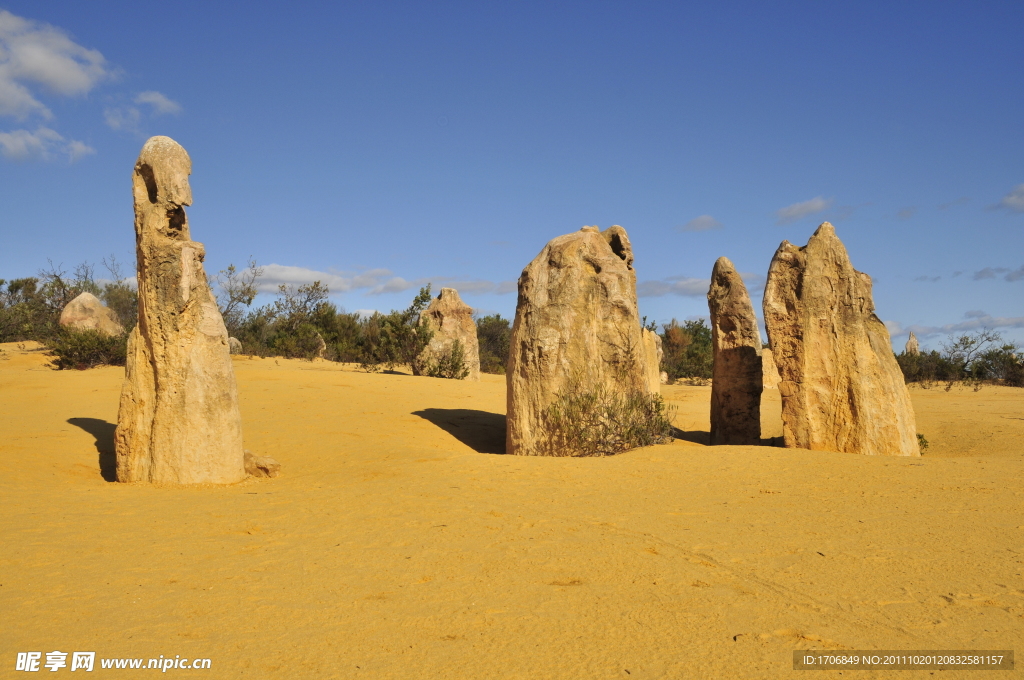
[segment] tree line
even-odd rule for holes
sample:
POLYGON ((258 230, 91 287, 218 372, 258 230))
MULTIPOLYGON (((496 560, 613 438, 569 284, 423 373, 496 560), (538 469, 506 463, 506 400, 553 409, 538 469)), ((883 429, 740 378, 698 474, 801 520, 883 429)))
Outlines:
MULTIPOLYGON (((239 340, 244 354, 355 363, 372 372, 411 364, 430 340, 431 330, 416 323, 431 299, 430 284, 420 289, 406 309, 366 314, 347 312, 329 300, 329 288, 318 281, 300 286, 281 284, 270 303, 254 307, 263 270, 251 259, 243 269, 230 265, 210 281, 229 335, 239 340)), ((0 342, 35 340, 49 348, 56 368, 86 368, 99 365, 124 365, 127 336, 137 322, 138 293, 114 256, 101 260, 109 278, 97 279, 93 265, 83 263, 70 272, 51 262, 35 276, 0 282, 0 342), (94 294, 115 313, 126 332, 112 339, 93 331, 78 331, 59 326, 59 317, 66 304, 85 291, 94 294)), ((926 351, 916 355, 895 355, 907 382, 980 385, 984 381, 998 381, 1008 385, 1024 386, 1024 359, 1017 344, 1004 342, 999 333, 984 329, 948 338, 941 351, 926 351)), ((672 381, 688 379, 706 382, 713 374, 712 334, 704 319, 680 321, 674 319, 660 328, 663 351, 661 367, 672 381)), ((509 350, 511 322, 497 314, 476 317, 481 372, 504 374, 509 350)), ((440 377, 462 377, 461 356, 443 358, 426 373, 440 377)), ((657 324, 644 321, 644 326, 658 333, 657 324)))

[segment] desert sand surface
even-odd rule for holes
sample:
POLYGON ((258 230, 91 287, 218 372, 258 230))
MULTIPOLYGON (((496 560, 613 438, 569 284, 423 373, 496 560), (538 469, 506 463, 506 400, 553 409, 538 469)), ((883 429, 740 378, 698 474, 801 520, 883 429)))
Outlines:
MULTIPOLYGON (((223 487, 180 488, 113 483, 113 437, 123 368, 53 371, 37 345, 0 344, 0 606, 3 677, 11 677, 17 651, 95 651, 98 658, 211 658, 211 670, 167 672, 214 678, 768 678, 802 676, 791 668, 795 649, 1024 649, 1024 389, 911 389, 919 430, 932 444, 922 458, 886 458, 768 447, 707 447, 709 387, 663 386, 684 439, 607 458, 529 458, 504 456, 505 378, 486 374, 479 383, 361 372, 352 367, 322 362, 235 357, 247 449, 280 460, 282 476, 223 487)), ((812 677, 976 677, 971 671, 820 671, 812 677)), ((780 436, 778 391, 767 390, 763 436, 780 436)), ((97 676, 150 677, 154 671, 100 670, 97 676)), ((1022 677, 1020 669, 993 677, 1022 677)))

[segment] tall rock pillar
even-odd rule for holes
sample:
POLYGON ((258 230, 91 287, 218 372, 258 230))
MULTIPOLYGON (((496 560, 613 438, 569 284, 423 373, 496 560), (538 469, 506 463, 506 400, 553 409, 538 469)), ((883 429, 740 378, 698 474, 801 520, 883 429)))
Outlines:
POLYGON ((184 207, 193 202, 188 179, 192 164, 186 151, 170 137, 157 136, 146 141, 133 172, 139 306, 139 322, 129 337, 125 379, 121 396, 115 440, 117 481, 139 481, 182 484, 233 483, 245 478, 240 412, 226 329, 203 269, 204 245, 191 240, 184 207))
POLYGON ((914 412, 901 370, 896 361, 887 329, 874 313, 870 276, 855 270, 831 223, 823 223, 802 248, 783 240, 770 265, 764 298, 764 317, 779 376, 785 446, 873 455, 919 456, 914 412))
POLYGON ((511 335, 507 377, 507 430, 506 453, 520 455, 564 455, 544 426, 544 413, 561 390, 571 387, 586 391, 601 389, 613 392, 649 394, 650 388, 646 368, 646 355, 637 304, 636 283, 631 246, 625 229, 615 225, 604 231, 589 226, 551 240, 522 273, 518 283, 517 311, 511 335))
POLYGON ((761 349, 762 345, 755 315, 745 285, 728 258, 720 257, 714 265, 708 297, 714 363, 711 402, 711 421, 710 444, 715 445, 759 445, 761 436, 760 419, 760 405, 763 383, 761 349))

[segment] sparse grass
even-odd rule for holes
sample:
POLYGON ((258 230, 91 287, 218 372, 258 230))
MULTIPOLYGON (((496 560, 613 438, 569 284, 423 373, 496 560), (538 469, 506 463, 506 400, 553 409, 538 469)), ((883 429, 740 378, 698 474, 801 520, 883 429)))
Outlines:
POLYGON ((557 395, 556 399, 547 409, 544 415, 544 424, 549 435, 550 456, 597 456, 612 455, 636 448, 671 441, 672 429, 670 417, 674 407, 667 407, 660 395, 637 391, 613 392, 602 386, 589 391, 581 390, 579 381, 575 381, 557 395))

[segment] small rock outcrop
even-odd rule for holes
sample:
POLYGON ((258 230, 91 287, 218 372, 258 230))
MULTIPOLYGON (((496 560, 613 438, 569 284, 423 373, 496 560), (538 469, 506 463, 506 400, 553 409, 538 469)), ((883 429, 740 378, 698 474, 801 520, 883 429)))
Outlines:
POLYGON ((920 354, 919 343, 913 331, 910 331, 908 339, 905 346, 905 354, 909 356, 917 356, 920 354))
POLYGON ((661 372, 660 368, 663 355, 662 338, 657 333, 646 328, 642 332, 646 375, 649 387, 649 391, 655 394, 660 394, 661 376, 661 372))
POLYGON ((507 424, 506 453, 520 455, 564 455, 544 425, 545 412, 561 390, 570 387, 588 391, 603 388, 616 393, 628 392, 649 393, 651 387, 647 372, 642 329, 638 313, 633 253, 625 229, 614 225, 603 232, 593 226, 553 239, 523 271, 518 283, 517 309, 511 336, 507 375, 507 424))
POLYGON ((249 476, 256 477, 277 477, 280 472, 280 463, 271 457, 254 455, 250 450, 244 450, 244 463, 245 471, 249 476))
POLYGON ((238 354, 242 353, 243 349, 242 344, 239 340, 233 337, 228 337, 229 354, 238 354))
POLYGON ((763 385, 761 352, 762 345, 755 315, 745 285, 729 259, 721 256, 714 265, 708 297, 712 338, 713 365, 710 444, 715 445, 760 445, 760 404, 763 385))
POLYGON ((762 367, 763 385, 765 389, 777 389, 780 380, 778 369, 775 363, 772 350, 768 348, 762 348, 761 354, 762 362, 762 367))
POLYGON ((83 292, 67 304, 60 315, 59 324, 64 327, 68 327, 80 330, 95 330, 107 336, 116 336, 124 333, 124 329, 113 310, 103 305, 101 301, 94 295, 88 292, 83 292))
POLYGON ((325 355, 327 347, 326 343, 322 336, 317 332, 315 333, 317 340, 317 347, 315 357, 318 358, 323 359, 325 355))
POLYGON ((873 455, 919 456, 914 412, 901 370, 895 360, 888 331, 874 313, 871 277, 855 270, 831 223, 823 223, 802 248, 783 240, 771 263, 764 298, 764 315, 770 342, 781 379, 779 386, 782 401, 784 446, 873 455))
POLYGON ((241 425, 237 389, 230 356, 226 329, 203 268, 205 246, 191 239, 185 208, 193 202, 188 179, 192 163, 185 149, 169 137, 153 137, 144 144, 132 176, 134 198, 139 307, 139 320, 128 341, 126 368, 115 435, 117 481, 186 484, 237 482, 245 478, 241 425))
POLYGON ((442 288, 439 294, 421 314, 418 323, 428 326, 433 332, 431 339, 426 347, 412 364, 414 375, 426 375, 447 357, 451 357, 456 341, 461 345, 464 365, 468 371, 465 380, 480 381, 480 371, 479 348, 476 323, 473 318, 473 309, 462 301, 456 289, 450 288, 442 288))
POLYGON ((667 372, 663 371, 660 374, 660 384, 663 385, 667 385, 669 382, 669 376, 667 372))

